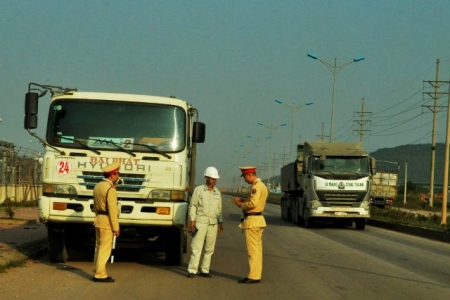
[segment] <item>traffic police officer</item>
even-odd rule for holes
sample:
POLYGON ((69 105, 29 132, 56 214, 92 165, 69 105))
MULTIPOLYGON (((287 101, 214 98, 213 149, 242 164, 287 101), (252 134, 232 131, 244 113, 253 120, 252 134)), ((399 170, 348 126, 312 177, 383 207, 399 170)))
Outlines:
POLYGON ((249 264, 249 273, 244 279, 237 281, 240 283, 260 283, 262 272, 263 257, 262 236, 266 224, 263 213, 268 195, 268 191, 267 188, 260 178, 257 177, 256 172, 256 167, 239 167, 242 173, 241 177, 243 177, 246 182, 252 185, 250 195, 248 199, 235 198, 235 202, 242 210, 244 219, 239 226, 241 229, 245 230, 245 235, 249 264))
POLYGON ((106 264, 111 254, 113 235, 119 238, 120 230, 119 232, 117 193, 116 194, 115 184, 119 178, 120 162, 116 162, 106 166, 102 169, 104 178, 94 187, 93 196, 94 194, 94 211, 96 215, 94 226, 95 226, 96 238, 94 262, 94 269, 95 273, 93 279, 94 282, 114 282, 114 279, 107 275, 106 264))

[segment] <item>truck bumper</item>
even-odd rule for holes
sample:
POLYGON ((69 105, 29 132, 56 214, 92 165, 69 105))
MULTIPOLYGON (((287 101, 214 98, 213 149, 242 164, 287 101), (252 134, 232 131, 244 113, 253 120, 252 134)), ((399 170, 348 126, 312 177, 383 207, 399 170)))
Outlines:
MULTIPOLYGON (((119 224, 128 225, 140 225, 144 226, 148 225, 168 227, 177 227, 182 228, 186 226, 187 218, 188 203, 184 202, 171 202, 139 203, 132 201, 122 201, 119 201, 119 224), (171 210, 169 214, 157 214, 157 207, 167 207, 171 210)), ((39 220, 44 223, 52 222, 59 223, 88 223, 93 224, 95 219, 95 214, 93 211, 93 200, 85 201, 81 201, 65 198, 60 198, 41 196, 38 200, 39 220)))
POLYGON ((320 207, 311 211, 310 217, 336 218, 370 218, 370 211, 363 208, 358 208, 338 207, 320 207))

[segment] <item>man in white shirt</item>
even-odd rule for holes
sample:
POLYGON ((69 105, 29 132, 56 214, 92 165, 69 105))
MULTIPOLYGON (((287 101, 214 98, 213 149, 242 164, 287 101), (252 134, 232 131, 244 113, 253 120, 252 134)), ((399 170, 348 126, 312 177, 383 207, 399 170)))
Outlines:
POLYGON ((203 247, 205 244, 205 249, 203 255, 202 262, 199 275, 203 277, 211 278, 210 271, 211 258, 214 252, 217 234, 223 231, 222 216, 222 200, 220 191, 215 186, 218 179, 220 178, 217 169, 213 167, 207 167, 204 173, 206 184, 196 187, 193 193, 189 209, 189 214, 190 220, 189 229, 193 237, 191 243, 191 255, 188 267, 188 273, 187 277, 192 278, 197 274, 203 247))

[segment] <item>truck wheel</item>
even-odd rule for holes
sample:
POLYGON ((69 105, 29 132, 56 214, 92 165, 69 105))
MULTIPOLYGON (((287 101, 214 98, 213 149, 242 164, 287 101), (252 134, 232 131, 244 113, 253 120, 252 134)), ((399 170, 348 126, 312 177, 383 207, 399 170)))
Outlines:
POLYGON ((286 200, 285 198, 281 198, 280 204, 281 208, 281 219, 285 221, 286 219, 286 200))
POLYGON ((303 224, 305 228, 312 228, 314 226, 314 222, 313 218, 309 217, 308 214, 307 208, 305 205, 303 208, 303 215, 302 213, 303 219, 303 224))
POLYGON ((70 261, 77 261, 79 257, 79 253, 76 249, 76 242, 77 238, 75 230, 71 230, 65 229, 63 234, 64 236, 64 246, 66 250, 67 256, 67 260, 70 261))
POLYGON ((286 198, 285 203, 285 217, 287 222, 288 222, 292 221, 292 217, 291 213, 292 207, 290 205, 292 202, 292 200, 288 200, 288 198, 286 198))
POLYGON ((298 218, 298 214, 297 203, 296 201, 292 201, 291 212, 291 218, 290 218, 294 224, 298 224, 296 222, 298 218), (297 214, 297 218, 296 216, 297 214))
POLYGON ((68 255, 65 243, 64 235, 64 231, 61 229, 54 228, 51 226, 48 227, 48 252, 51 263, 56 263, 67 262, 68 258, 68 255))
POLYGON ((355 222, 355 226, 357 230, 364 230, 365 228, 366 223, 366 219, 355 219, 354 222, 355 222))
POLYGON ((288 199, 284 198, 283 204, 283 208, 284 220, 288 222, 289 220, 290 222, 289 210, 288 203, 288 199))
POLYGON ((167 237, 165 244, 165 258, 166 264, 180 266, 182 262, 183 243, 182 242, 183 238, 184 238, 181 230, 177 229, 175 229, 170 232, 167 237))
POLYGON ((292 204, 291 215, 291 219, 294 224, 297 224, 298 219, 297 210, 298 212, 297 207, 297 202, 294 201, 292 204))
POLYGON ((292 221, 297 225, 301 225, 301 220, 299 216, 300 212, 299 213, 300 207, 299 202, 297 201, 293 202, 295 203, 293 207, 295 219, 292 221))

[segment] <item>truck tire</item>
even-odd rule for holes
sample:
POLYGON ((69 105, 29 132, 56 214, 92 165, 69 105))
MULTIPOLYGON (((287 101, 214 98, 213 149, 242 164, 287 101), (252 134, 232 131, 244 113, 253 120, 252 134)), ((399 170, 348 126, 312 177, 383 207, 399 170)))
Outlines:
POLYGON ((53 228, 53 226, 48 226, 48 250, 49 258, 52 263, 62 263, 67 262, 68 258, 68 254, 65 242, 64 235, 64 231, 61 229, 53 228))
POLYGON ((165 260, 166 264, 180 266, 182 262, 183 244, 184 235, 182 234, 182 230, 177 229, 173 229, 168 235, 165 242, 165 260))
POLYGON ((308 211, 306 205, 303 208, 303 215, 302 213, 303 219, 303 224, 305 228, 310 228, 314 227, 314 222, 313 218, 312 218, 308 216, 308 211))
MULTIPOLYGON (((72 230, 65 229, 63 234, 64 236, 64 245, 66 250, 67 256, 67 260, 70 261, 77 261, 79 258, 79 251, 77 251, 76 246, 77 236, 75 230, 71 229, 72 230)), ((95 238, 94 240, 94 249, 95 247, 95 238)))
POLYGON ((302 224, 300 216, 300 206, 298 201, 294 201, 293 207, 294 215, 293 213, 294 218, 293 220, 294 224, 299 225, 301 225, 302 224))
POLYGON ((296 216, 297 214, 297 207, 296 209, 297 204, 294 200, 292 203, 291 210, 291 219, 294 224, 298 224, 297 223, 298 216, 296 216))
POLYGON ((366 219, 362 219, 362 218, 360 219, 356 219, 354 220, 356 229, 359 230, 364 230, 366 225, 366 219))
POLYGON ((291 216, 290 218, 294 224, 297 224, 298 220, 298 216, 297 201, 292 201, 291 209, 290 213, 291 211, 291 216))
POLYGON ((286 221, 287 218, 286 209, 287 211, 286 206, 286 198, 281 198, 280 202, 281 210, 281 219, 285 221, 286 221))
POLYGON ((287 198, 285 198, 284 201, 284 220, 288 222, 292 219, 291 218, 289 208, 289 203, 287 198))
POLYGON ((293 221, 292 220, 291 212, 292 206, 291 208, 292 199, 286 198, 285 203, 285 217, 287 222, 293 221))

